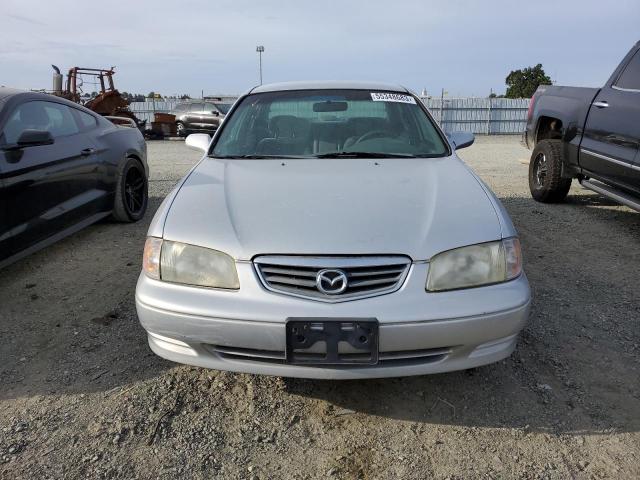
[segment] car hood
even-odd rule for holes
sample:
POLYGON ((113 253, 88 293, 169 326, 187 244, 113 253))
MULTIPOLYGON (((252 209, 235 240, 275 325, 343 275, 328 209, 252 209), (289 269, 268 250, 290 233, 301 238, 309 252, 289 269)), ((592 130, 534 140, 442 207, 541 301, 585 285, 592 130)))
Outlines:
POLYGON ((221 250, 240 260, 247 260, 259 254, 305 254, 326 255, 405 254, 416 260, 425 260, 439 252, 460 246, 501 239, 500 221, 492 202, 478 180, 456 156, 444 158, 418 159, 341 159, 229 160, 205 158, 189 175, 173 200, 164 223, 163 238, 221 250))

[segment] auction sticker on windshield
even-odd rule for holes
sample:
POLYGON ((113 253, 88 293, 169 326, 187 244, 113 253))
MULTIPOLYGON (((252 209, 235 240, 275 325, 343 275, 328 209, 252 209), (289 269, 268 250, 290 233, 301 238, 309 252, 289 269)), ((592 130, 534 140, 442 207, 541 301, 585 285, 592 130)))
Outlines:
POLYGON ((395 93, 379 93, 371 92, 371 96, 373 101, 397 102, 402 103, 417 104, 413 96, 395 93))

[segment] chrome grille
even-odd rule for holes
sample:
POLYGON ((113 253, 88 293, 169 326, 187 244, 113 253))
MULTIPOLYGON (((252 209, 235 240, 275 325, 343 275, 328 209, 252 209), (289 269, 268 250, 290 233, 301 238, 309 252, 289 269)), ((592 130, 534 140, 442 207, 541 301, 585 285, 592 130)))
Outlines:
POLYGON ((339 302, 390 293, 400 288, 408 273, 411 263, 409 257, 399 256, 322 257, 290 256, 259 256, 253 261, 260 280, 267 289, 275 292, 327 302, 339 302), (317 285, 318 274, 325 270, 343 272, 346 277, 347 287, 341 293, 331 294, 322 292, 317 285))

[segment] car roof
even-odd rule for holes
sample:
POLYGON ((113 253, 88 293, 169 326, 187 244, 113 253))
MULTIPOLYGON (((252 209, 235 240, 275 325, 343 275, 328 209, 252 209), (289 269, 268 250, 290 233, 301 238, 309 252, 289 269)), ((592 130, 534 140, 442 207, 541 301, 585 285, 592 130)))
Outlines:
POLYGON ((0 87, 0 108, 4 108, 4 104, 10 100, 17 95, 21 95, 27 93, 29 93, 24 90, 19 90, 16 88, 0 87))
POLYGON ((0 101, 5 100, 6 98, 17 94, 26 93, 24 90, 14 89, 16 88, 4 87, 0 87, 0 101))
POLYGON ((252 89, 250 93, 259 93, 281 91, 335 89, 374 90, 378 90, 405 93, 410 93, 406 88, 399 85, 389 84, 378 82, 354 81, 298 81, 294 82, 287 82, 268 84, 259 86, 252 89))
POLYGON ((20 101, 28 101, 39 100, 59 103, 67 105, 74 108, 82 110, 95 116, 100 117, 100 115, 79 104, 63 98, 51 94, 18 89, 6 87, 0 87, 0 106, 4 106, 4 104, 12 101, 15 97, 19 97, 20 101))

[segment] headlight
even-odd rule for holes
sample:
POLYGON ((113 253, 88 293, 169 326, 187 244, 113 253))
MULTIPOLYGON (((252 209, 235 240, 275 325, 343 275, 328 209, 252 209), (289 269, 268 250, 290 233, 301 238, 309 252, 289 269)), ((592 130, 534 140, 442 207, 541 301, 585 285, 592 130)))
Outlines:
POLYGON ((501 241, 492 242, 468 246, 440 253, 431 259, 426 287, 427 291, 440 291, 474 287, 508 281, 519 276, 522 270, 522 259, 519 240, 515 238, 509 238, 501 241))
POLYGON ((169 282, 225 289, 239 289, 239 283, 234 259, 225 253, 210 249, 178 242, 168 241, 153 237, 148 237, 145 244, 143 259, 143 270, 149 277, 169 282))

